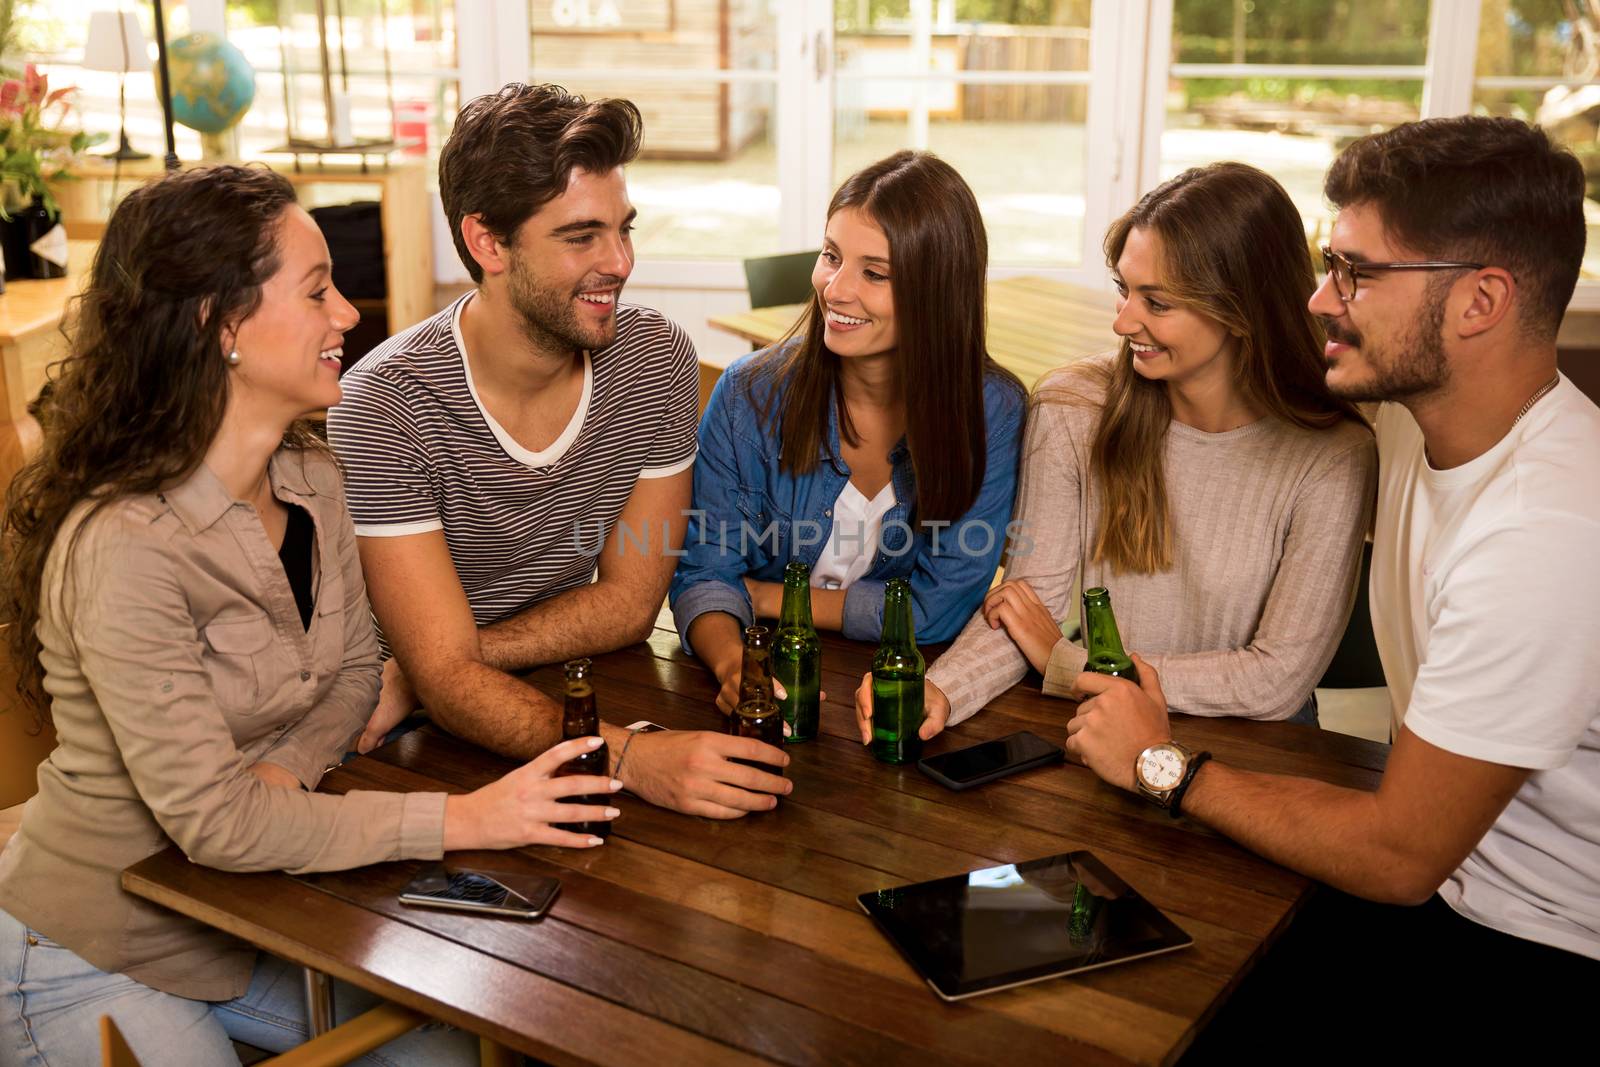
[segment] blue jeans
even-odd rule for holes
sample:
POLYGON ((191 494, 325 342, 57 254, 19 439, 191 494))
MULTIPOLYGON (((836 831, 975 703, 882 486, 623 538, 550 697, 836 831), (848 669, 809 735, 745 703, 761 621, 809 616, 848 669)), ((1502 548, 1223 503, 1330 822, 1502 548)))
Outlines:
MULTIPOLYGON (((99 1019, 110 1014, 137 1057, 148 1067, 212 1067, 239 1063, 230 1041, 235 1040, 275 1053, 286 1051, 308 1039, 300 968, 264 954, 259 957, 248 992, 235 1000, 212 1003, 160 992, 123 975, 104 973, 42 934, 28 929, 4 911, 0 911, 0 1064, 10 1067, 77 1067, 100 1063, 99 1019)), ((401 1037, 356 1062, 364 1067, 407 1067, 411 1065, 477 1065, 478 1039, 464 1032, 431 1025, 401 1037)), ((375 1006, 380 998, 359 988, 334 982, 335 1021, 343 1022, 375 1006)))

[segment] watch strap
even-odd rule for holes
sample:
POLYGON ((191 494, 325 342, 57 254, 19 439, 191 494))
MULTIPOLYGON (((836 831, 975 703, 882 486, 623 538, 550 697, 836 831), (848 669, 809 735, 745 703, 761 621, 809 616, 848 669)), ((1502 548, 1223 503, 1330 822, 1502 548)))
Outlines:
POLYGON ((1172 790, 1168 807, 1169 814, 1175 819, 1181 816, 1181 803, 1187 791, 1201 766, 1212 758, 1212 754, 1208 751, 1200 751, 1188 763, 1184 777, 1178 785, 1172 790))

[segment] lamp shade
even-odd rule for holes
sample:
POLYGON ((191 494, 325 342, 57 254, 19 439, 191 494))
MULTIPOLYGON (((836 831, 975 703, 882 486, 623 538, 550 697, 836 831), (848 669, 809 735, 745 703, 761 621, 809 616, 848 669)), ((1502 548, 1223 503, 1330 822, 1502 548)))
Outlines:
POLYGON ((118 72, 146 71, 151 67, 146 39, 143 34, 136 13, 129 11, 94 11, 90 17, 89 32, 82 66, 87 69, 118 72))

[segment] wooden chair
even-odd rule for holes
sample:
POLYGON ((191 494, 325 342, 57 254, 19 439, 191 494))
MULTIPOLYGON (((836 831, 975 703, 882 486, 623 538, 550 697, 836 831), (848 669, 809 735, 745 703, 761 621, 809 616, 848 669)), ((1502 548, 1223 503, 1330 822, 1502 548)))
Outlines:
MULTIPOLYGON (((259 1062, 274 1067, 332 1067, 352 1061, 403 1035, 428 1021, 427 1017, 410 1009, 385 1003, 285 1053, 259 1062)), ((102 1067, 141 1067, 112 1018, 101 1016, 102 1067)))
POLYGON ((743 265, 752 309, 802 303, 810 299, 812 293, 811 274, 821 250, 745 259, 743 265))

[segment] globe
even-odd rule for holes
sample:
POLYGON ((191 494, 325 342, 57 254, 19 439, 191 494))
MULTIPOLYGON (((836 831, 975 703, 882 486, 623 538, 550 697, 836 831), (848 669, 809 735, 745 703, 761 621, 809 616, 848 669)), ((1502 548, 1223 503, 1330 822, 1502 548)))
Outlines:
POLYGON ((238 48, 224 39, 210 33, 193 33, 177 39, 170 44, 168 52, 172 84, 172 105, 174 121, 203 134, 220 134, 238 122, 252 103, 255 91, 254 71, 238 48))

